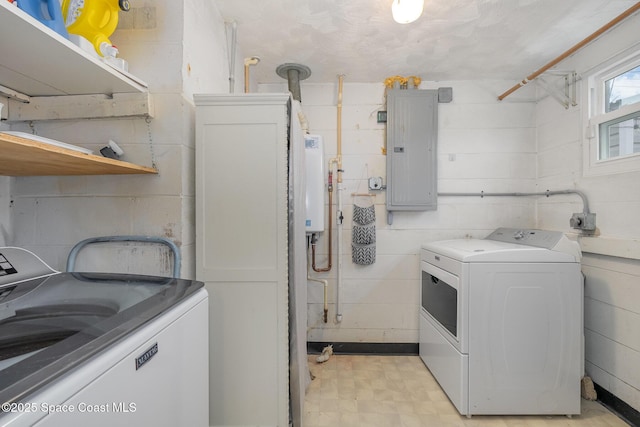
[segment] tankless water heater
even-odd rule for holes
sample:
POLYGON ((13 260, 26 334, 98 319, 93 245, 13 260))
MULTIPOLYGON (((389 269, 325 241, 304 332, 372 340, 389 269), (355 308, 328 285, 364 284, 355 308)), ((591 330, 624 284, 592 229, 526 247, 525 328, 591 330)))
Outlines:
POLYGON ((323 141, 321 135, 306 135, 305 140, 306 202, 305 200, 306 217, 306 224, 305 228, 307 233, 316 233, 324 231, 324 199, 325 183, 323 141))

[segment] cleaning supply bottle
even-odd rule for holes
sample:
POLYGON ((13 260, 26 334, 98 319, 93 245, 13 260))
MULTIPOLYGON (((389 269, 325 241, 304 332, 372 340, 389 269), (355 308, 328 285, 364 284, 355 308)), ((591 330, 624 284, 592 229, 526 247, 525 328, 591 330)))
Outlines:
POLYGON ((18 7, 39 21, 55 31, 62 36, 68 39, 68 33, 65 27, 59 0, 20 0, 16 2, 18 7))
POLYGON ((116 28, 118 23, 118 10, 127 11, 131 8, 128 0, 63 0, 62 5, 62 10, 67 30, 71 34, 75 34, 83 37, 89 41, 99 55, 105 57, 109 56, 113 57, 117 54, 117 50, 112 44, 109 38, 116 28))

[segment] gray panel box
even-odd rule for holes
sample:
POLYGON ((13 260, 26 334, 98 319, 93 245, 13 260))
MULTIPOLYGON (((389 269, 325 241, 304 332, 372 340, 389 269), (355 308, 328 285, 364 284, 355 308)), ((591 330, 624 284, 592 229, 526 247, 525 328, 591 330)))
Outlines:
POLYGON ((386 206, 389 213, 388 223, 392 223, 392 211, 424 211, 437 209, 437 158, 438 90, 392 89, 387 92, 387 183, 386 206))

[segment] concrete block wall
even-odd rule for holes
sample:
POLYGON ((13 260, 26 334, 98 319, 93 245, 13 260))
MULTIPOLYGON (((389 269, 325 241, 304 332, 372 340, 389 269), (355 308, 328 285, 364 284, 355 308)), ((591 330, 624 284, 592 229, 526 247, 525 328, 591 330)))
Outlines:
MULTIPOLYGON (((541 99, 536 108, 538 139, 537 173, 539 191, 550 187, 578 188, 588 196, 591 211, 596 213, 597 225, 596 237, 579 239, 583 249, 582 270, 585 276, 585 345, 586 371, 596 383, 636 409, 640 410, 640 261, 640 225, 637 220, 640 209, 640 192, 636 189, 640 178, 640 171, 623 172, 594 176, 585 175, 584 151, 590 140, 585 138, 587 99, 586 80, 591 70, 619 54, 640 52, 640 41, 636 35, 640 17, 635 15, 559 65, 562 69, 575 70, 582 79, 577 85, 578 105, 567 109, 543 92, 538 92, 541 99)), ((573 232, 568 223, 571 212, 581 212, 582 208, 579 198, 563 198, 541 199, 538 204, 538 227, 573 232)))
MULTIPOLYGON (((437 211, 419 212, 395 212, 392 226, 387 224, 384 191, 376 193, 376 263, 370 266, 353 265, 351 258, 352 215, 354 202, 366 204, 367 200, 357 200, 351 193, 368 193, 367 177, 382 176, 386 184, 386 158, 382 151, 385 143, 385 124, 377 124, 377 110, 384 110, 384 88, 383 84, 353 83, 344 82, 342 126, 342 149, 344 174, 343 209, 345 220, 343 230, 343 280, 340 296, 343 318, 341 323, 335 322, 337 244, 334 240, 333 270, 327 273, 312 273, 313 277, 329 280, 329 323, 323 323, 323 286, 312 282, 309 286, 309 341, 332 342, 413 343, 418 341, 419 281, 419 250, 423 242, 468 236, 481 238, 499 226, 534 227, 536 219, 534 198, 494 198, 440 197, 437 211)), ((535 189, 536 168, 534 103, 507 104, 496 101, 496 94, 508 86, 509 82, 488 82, 424 82, 423 89, 449 86, 453 88, 453 102, 439 105, 438 183, 439 192, 529 192, 535 189)), ((303 109, 307 117, 311 133, 323 135, 326 160, 336 156, 337 130, 337 82, 325 84, 303 84, 301 90, 303 109)), ((317 263, 321 268, 327 264, 326 232, 319 238, 317 263)), ((279 92, 287 90, 285 85, 260 85, 260 92, 279 92)))
MULTIPOLYGON (((538 160, 539 190, 549 188, 578 188, 587 195, 591 211, 596 213, 598 237, 579 239, 583 248, 582 270, 585 277, 585 346, 586 372, 598 384, 636 409, 640 411, 640 378, 637 367, 640 363, 640 285, 640 261, 637 241, 640 237, 640 225, 636 222, 640 208, 640 194, 635 188, 640 177, 640 172, 626 173, 596 177, 582 177, 582 121, 579 107, 567 111, 554 100, 545 99, 538 104, 539 135, 551 133, 550 129, 557 130, 555 136, 544 139, 540 135, 538 160), (565 168, 555 166, 561 158, 565 168)), ((568 233, 576 233, 568 225, 571 212, 582 212, 582 205, 579 198, 560 197, 540 200, 538 207, 538 228, 563 230, 568 233)))

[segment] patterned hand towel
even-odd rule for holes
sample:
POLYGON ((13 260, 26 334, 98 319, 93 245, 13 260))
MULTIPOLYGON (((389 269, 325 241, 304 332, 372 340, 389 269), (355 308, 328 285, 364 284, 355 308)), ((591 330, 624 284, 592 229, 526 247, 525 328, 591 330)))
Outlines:
POLYGON ((354 202, 353 211, 352 248, 352 262, 359 265, 370 265, 375 263, 376 253, 376 248, 375 207, 371 200, 367 200, 370 204, 365 207, 354 202))

